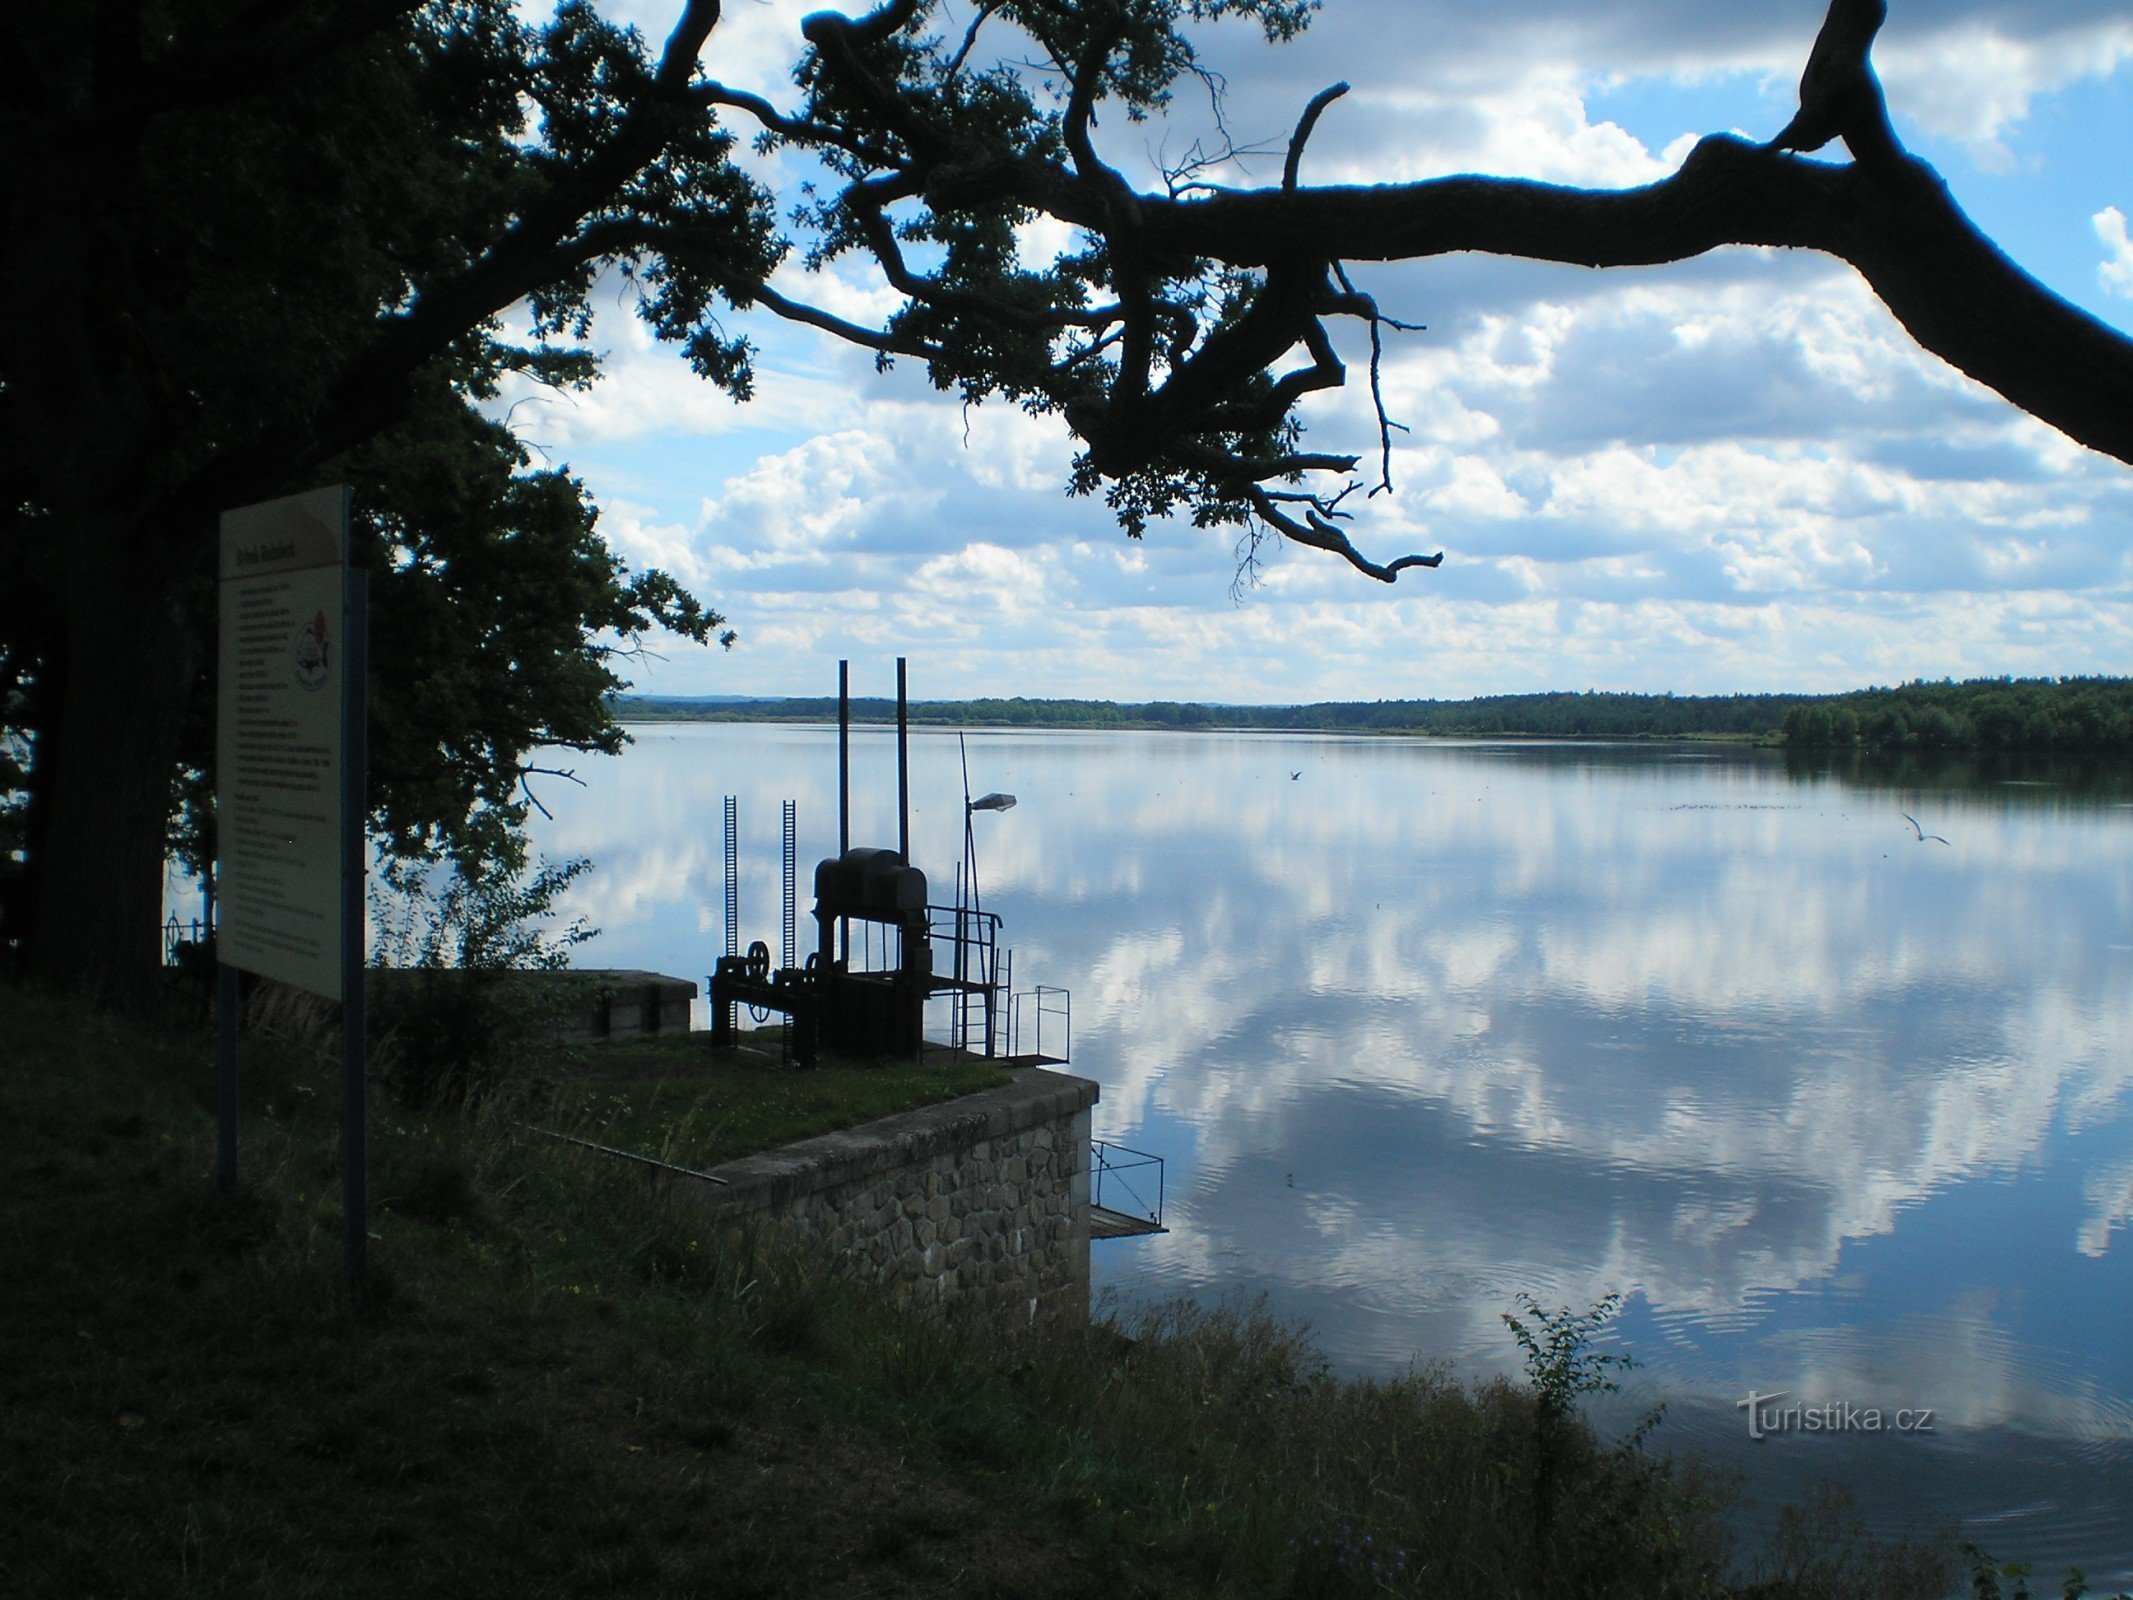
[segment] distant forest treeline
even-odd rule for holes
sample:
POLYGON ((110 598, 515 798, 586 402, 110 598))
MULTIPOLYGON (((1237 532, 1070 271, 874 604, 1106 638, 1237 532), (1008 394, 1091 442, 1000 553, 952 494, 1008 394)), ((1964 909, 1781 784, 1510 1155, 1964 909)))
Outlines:
POLYGON ((2035 680, 1985 679, 1961 683, 1917 681, 1894 689, 1874 689, 1797 704, 1785 713, 1781 730, 1787 746, 1821 749, 1862 745, 1873 749, 2024 750, 2126 753, 2133 748, 2133 679, 2100 677, 2035 680))
MULTIPOLYGON (((1159 701, 1142 703, 1022 698, 913 703, 909 714, 914 725, 995 727, 1309 730, 1450 736, 1612 739, 1754 738, 1803 748, 2018 749, 2128 752, 2133 749, 2133 678, 2071 678, 1917 683, 1830 696, 1788 695, 1685 696, 1587 692, 1492 696, 1474 699, 1327 702, 1298 706, 1239 706, 1159 701)), ((769 699, 626 696, 616 706, 623 721, 832 721, 837 707, 833 697, 769 699)), ((880 724, 894 719, 893 700, 868 696, 852 701, 854 721, 880 724)))
MULTIPOLYGON (((1405 733, 1476 737, 1602 738, 1776 737, 1788 711, 1808 702, 1805 696, 1688 697, 1606 693, 1547 693, 1451 701, 1330 702, 1299 706, 1241 706, 1161 701, 1142 703, 1023 698, 913 703, 908 710, 913 725, 1076 728, 1249 729, 1405 733)), ((834 721, 835 698, 713 700, 624 696, 616 708, 624 721, 834 721)), ((854 722, 894 721, 893 699, 853 698, 854 722)))

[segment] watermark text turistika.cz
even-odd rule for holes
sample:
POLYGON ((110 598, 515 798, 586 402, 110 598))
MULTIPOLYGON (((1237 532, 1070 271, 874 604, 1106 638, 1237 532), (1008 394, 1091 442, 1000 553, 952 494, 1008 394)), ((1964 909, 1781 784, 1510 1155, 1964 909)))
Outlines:
POLYGON ((1908 1407, 1891 1410, 1836 1401, 1811 1404, 1796 1400, 1785 1405, 1786 1390, 1765 1394, 1752 1389, 1736 1407, 1746 1412, 1749 1437, 1757 1442, 1773 1435, 1853 1432, 1914 1434, 1935 1432, 1935 1408, 1908 1407))

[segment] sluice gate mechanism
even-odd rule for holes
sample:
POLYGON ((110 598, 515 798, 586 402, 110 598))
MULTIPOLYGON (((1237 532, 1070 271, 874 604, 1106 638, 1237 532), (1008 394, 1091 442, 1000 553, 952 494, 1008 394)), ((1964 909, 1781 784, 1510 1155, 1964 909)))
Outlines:
POLYGON ((1009 809, 1015 797, 992 792, 972 801, 964 764, 964 847, 952 905, 931 902, 927 875, 910 860, 909 748, 906 661, 897 659, 898 847, 852 846, 850 839, 851 784, 849 663, 839 665, 839 851, 814 867, 815 949, 796 965, 796 826, 790 802, 783 817, 783 933, 780 965, 773 967, 767 943, 738 946, 737 854, 731 801, 727 815, 727 947, 708 983, 714 1043, 736 1043, 739 1007, 785 1018, 785 1051, 801 1065, 812 1064, 823 1049, 858 1058, 914 1057, 933 1045, 1018 1065, 1064 1064, 1069 1055, 1070 1000, 1065 990, 1047 986, 1018 994, 1013 990, 1012 951, 1002 945, 999 915, 984 910, 978 896, 973 818, 977 812, 1009 809))

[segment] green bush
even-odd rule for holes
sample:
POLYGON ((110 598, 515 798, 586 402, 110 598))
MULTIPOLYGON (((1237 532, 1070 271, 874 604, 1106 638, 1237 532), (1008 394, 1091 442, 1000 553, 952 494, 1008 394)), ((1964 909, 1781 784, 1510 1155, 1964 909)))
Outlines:
POLYGON ((554 1038, 569 998, 553 986, 527 982, 523 974, 565 968, 570 949, 594 936, 582 918, 555 930, 554 903, 591 864, 583 859, 537 863, 531 875, 502 868, 464 869, 392 859, 374 875, 371 897, 372 961, 383 970, 372 986, 373 1072, 402 1102, 420 1107, 459 1100, 496 1086, 517 1059, 554 1038))

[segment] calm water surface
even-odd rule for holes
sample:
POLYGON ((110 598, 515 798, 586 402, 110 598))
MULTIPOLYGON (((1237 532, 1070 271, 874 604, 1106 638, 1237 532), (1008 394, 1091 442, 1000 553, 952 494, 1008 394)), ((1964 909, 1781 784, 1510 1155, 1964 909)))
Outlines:
MULTIPOLYGON (((1097 1283, 1124 1296, 1256 1296, 1308 1321, 1338 1366, 1377 1373, 1438 1360, 1469 1376, 1519 1370, 1500 1316, 1525 1291, 1554 1307, 1626 1296, 1611 1339, 1638 1359, 1621 1415, 1666 1401, 1661 1439, 1746 1473, 1749 1521, 1819 1477, 1849 1482, 1873 1527, 1924 1530, 1956 1521, 2003 1559, 2082 1564, 2099 1587, 2133 1581, 2133 805, 2044 783, 1878 788, 1788 773, 1767 755, 1616 746, 1486 745, 1272 735, 972 733, 971 786, 1017 793, 1017 810, 977 818, 985 903, 1005 916, 1018 989, 1040 981, 1072 990, 1073 1069, 1102 1083, 1097 1134, 1166 1158, 1169 1235, 1095 1247, 1097 1283), (1751 1390, 1809 1407, 1880 1411, 1884 1432, 1790 1432, 1752 1441, 1741 1402, 1751 1390), (1927 1410, 1931 1431, 1895 1433, 1896 1412, 1927 1410), (1950 842, 1919 841, 1901 810, 1950 842)), ((703 977, 723 940, 719 796, 740 797, 743 937, 777 944, 778 801, 799 801, 803 874, 836 844, 834 729, 646 726, 623 758, 579 764, 585 787, 545 789, 541 848, 596 861, 571 905, 604 930, 578 960, 703 977)), ((954 734, 913 735, 914 855, 951 899, 962 795, 954 734)), ((854 843, 895 844, 892 739, 856 734, 854 843)))

